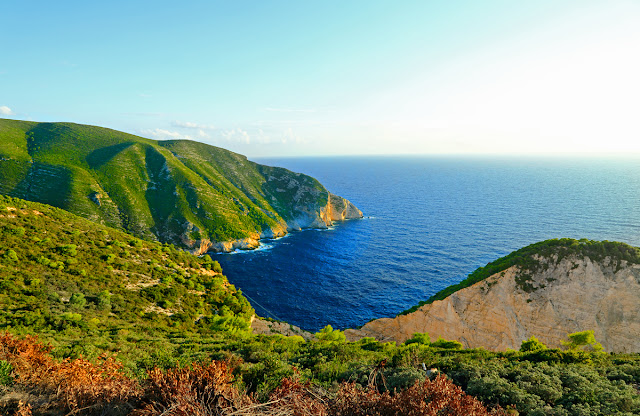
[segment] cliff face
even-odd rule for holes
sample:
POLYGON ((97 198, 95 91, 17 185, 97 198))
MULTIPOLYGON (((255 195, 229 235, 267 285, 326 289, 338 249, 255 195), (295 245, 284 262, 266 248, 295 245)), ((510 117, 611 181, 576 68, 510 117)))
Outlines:
POLYGON ((210 250, 219 251, 256 248, 260 238, 270 238, 282 236, 291 230, 328 226, 333 221, 363 216, 358 209, 342 198, 332 195, 314 178, 285 169, 260 165, 250 161, 244 156, 213 146, 186 140, 156 141, 104 128, 67 123, 40 123, 0 119, 0 193, 55 206, 100 223, 125 230, 141 238, 176 244, 198 255, 210 250))
POLYGON ((593 329, 597 341, 609 352, 640 352, 640 265, 632 265, 623 260, 612 262, 610 256, 597 263, 586 257, 571 256, 558 261, 554 259, 539 259, 547 268, 531 274, 515 266, 459 291, 440 301, 425 305, 412 313, 391 318, 379 319, 368 323, 358 330, 346 330, 348 339, 353 340, 365 337, 374 337, 380 340, 402 342, 408 339, 416 332, 429 333, 432 339, 440 337, 461 341, 466 347, 482 347, 493 350, 518 349, 522 341, 534 335, 549 347, 559 347, 569 333, 593 329))

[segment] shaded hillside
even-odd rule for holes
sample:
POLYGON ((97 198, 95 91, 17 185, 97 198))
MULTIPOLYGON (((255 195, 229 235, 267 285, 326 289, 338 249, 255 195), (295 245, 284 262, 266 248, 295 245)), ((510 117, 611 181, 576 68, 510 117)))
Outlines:
POLYGON ((332 195, 314 178, 279 168, 263 166, 249 161, 244 156, 219 148, 191 141, 155 141, 105 128, 67 123, 41 123, 0 119, 0 193, 56 206, 97 222, 128 231, 141 238, 173 243, 199 253, 209 250, 225 250, 255 247, 259 238, 284 235, 289 230, 310 227, 326 227, 331 221, 362 216, 361 212, 346 200, 332 195))
POLYGON ((436 295, 426 303, 392 319, 386 318, 371 321, 358 330, 346 331, 351 339, 373 336, 381 340, 402 342, 417 332, 427 332, 433 335, 461 341, 466 346, 503 350, 507 348, 517 348, 523 340, 535 336, 547 345, 558 347, 568 333, 591 329, 607 351, 640 352, 640 250, 623 243, 562 239, 547 241, 528 246, 475 271, 464 281, 436 295))
POLYGON ((157 349, 175 335, 195 337, 224 333, 249 332, 249 323, 254 311, 244 297, 223 276, 219 265, 207 256, 200 258, 168 245, 143 241, 120 231, 93 223, 57 208, 0 195, 0 331, 9 330, 15 333, 39 334, 45 339, 63 347, 64 353, 72 356, 77 354, 92 355, 92 351, 117 350, 134 357, 157 349))

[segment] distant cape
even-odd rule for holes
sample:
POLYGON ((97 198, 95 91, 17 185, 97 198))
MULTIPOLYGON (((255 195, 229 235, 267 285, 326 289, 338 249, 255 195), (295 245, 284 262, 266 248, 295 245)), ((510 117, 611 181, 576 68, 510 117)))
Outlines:
POLYGON ((97 222, 125 230, 141 238, 174 244, 199 254, 209 251, 225 251, 256 248, 260 239, 281 236, 292 230, 307 228, 325 228, 335 221, 362 217, 362 212, 346 199, 332 194, 314 178, 282 168, 265 166, 249 161, 246 157, 218 147, 187 140, 156 141, 105 128, 71 123, 45 123, 0 119, 0 192, 11 196, 52 205, 97 222))

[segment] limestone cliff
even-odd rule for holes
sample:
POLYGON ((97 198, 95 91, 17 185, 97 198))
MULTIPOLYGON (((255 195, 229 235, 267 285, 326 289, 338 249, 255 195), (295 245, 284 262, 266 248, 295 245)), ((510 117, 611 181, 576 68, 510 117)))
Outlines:
POLYGON ((349 340, 365 337, 374 337, 383 341, 403 342, 417 332, 429 333, 432 339, 439 337, 458 340, 468 347, 482 347, 493 350, 518 349, 522 341, 534 335, 549 347, 559 347, 569 333, 591 329, 606 351, 617 352, 640 352, 640 265, 621 260, 614 260, 609 256, 597 261, 587 257, 574 255, 566 257, 534 258, 544 266, 533 272, 515 265, 469 287, 459 290, 446 298, 423 306, 414 312, 392 318, 379 319, 368 323, 360 329, 345 331, 349 340))

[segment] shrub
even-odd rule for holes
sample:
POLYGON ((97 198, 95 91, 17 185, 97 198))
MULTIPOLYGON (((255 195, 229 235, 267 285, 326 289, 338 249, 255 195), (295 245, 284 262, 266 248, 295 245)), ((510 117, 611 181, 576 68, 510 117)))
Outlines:
POLYGON ((331 325, 327 325, 319 332, 315 333, 315 337, 320 341, 333 342, 345 342, 346 338, 345 334, 341 331, 333 329, 331 325))
POLYGON ((444 376, 440 375, 434 379, 416 383, 411 387, 392 395, 388 391, 380 394, 374 389, 362 389, 353 383, 346 383, 342 385, 335 400, 331 405, 331 414, 338 416, 401 415, 472 415, 477 416, 492 415, 504 415, 501 410, 490 412, 476 399, 464 393, 462 389, 454 384, 444 376))
POLYGON ((414 333, 412 338, 408 339, 410 340, 405 341, 405 345, 409 345, 410 344, 415 343, 423 345, 428 345, 431 343, 430 338, 428 333, 414 333))
POLYGON ((8 362, 0 359, 0 385, 5 386, 10 386, 13 382, 13 378, 12 376, 13 366, 8 362))
POLYGON ((70 297, 69 304, 70 306, 79 309, 84 308, 87 302, 85 296, 81 293, 75 293, 70 297))
POLYGON ((522 352, 533 352, 547 349, 547 346, 539 341, 538 340, 535 336, 531 336, 530 338, 522 342, 519 351, 522 352))
POLYGON ((19 260, 18 257, 17 253, 12 249, 10 249, 6 251, 5 256, 9 261, 16 262, 19 260))
POLYGON ((440 337, 434 342, 430 345, 435 348, 450 349, 462 349, 463 347, 462 343, 459 342, 454 340, 446 340, 440 337))
POLYGON ((602 351, 602 345, 595 340, 594 331, 592 330, 584 331, 568 334, 569 341, 562 341, 563 346, 565 346, 567 350, 571 351, 580 350, 589 350, 593 351, 598 352, 602 351))

